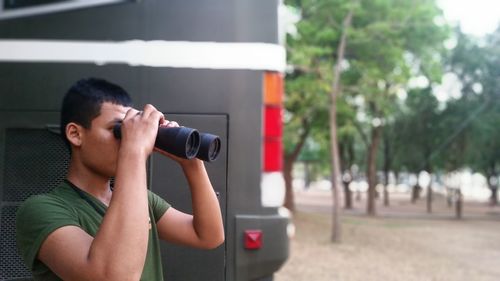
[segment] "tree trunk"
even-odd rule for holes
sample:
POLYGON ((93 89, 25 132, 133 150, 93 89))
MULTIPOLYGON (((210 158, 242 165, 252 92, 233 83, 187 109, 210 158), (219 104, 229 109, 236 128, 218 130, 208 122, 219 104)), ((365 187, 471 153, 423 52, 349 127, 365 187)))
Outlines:
POLYGON ((390 205, 389 196, 388 186, 388 182, 387 177, 388 179, 388 173, 386 173, 386 183, 384 185, 384 199, 383 197, 384 206, 388 207, 390 205))
POLYGON ((457 219, 461 219, 463 214, 463 196, 460 189, 457 189, 456 191, 455 214, 455 215, 457 219))
POLYGON ((498 176, 496 172, 495 164, 493 163, 490 168, 490 171, 485 173, 487 181, 488 187, 489 187, 491 191, 490 202, 490 206, 497 206, 498 204, 498 176))
POLYGON ((352 209, 352 193, 350 189, 349 190, 349 186, 352 181, 351 179, 349 180, 343 180, 344 194, 344 208, 347 209, 352 209))
POLYGON ((431 179, 429 182, 427 189, 427 198, 426 202, 427 208, 427 213, 432 213, 432 205, 433 197, 432 180, 432 176, 431 179))
POLYGON ((382 128, 381 126, 377 126, 372 129, 371 142, 368 153, 367 164, 368 189, 367 206, 367 214, 372 216, 376 215, 375 200, 376 186, 377 182, 376 167, 376 158, 378 146, 380 141, 382 128))
POLYGON ((288 209, 293 212, 295 211, 295 205, 294 201, 293 184, 292 186, 293 181, 293 177, 292 173, 294 162, 295 160, 291 159, 291 157, 285 157, 283 174, 284 172, 285 188, 286 188, 285 193, 285 199, 284 206, 288 209))
POLYGON ((299 137, 299 140, 291 153, 284 156, 284 169, 283 169, 285 184, 285 199, 284 206, 294 213, 295 207, 293 189, 293 175, 292 173, 294 164, 298 158, 301 150, 304 145, 307 138, 309 134, 311 127, 310 121, 306 119, 302 119, 303 130, 299 137))
POLYGON ((429 163, 427 163, 426 172, 430 173, 429 174, 429 178, 430 178, 427 188, 426 201, 427 209, 427 213, 432 213, 433 192, 432 183, 433 185, 432 175, 433 171, 429 163))
POLYGON ((417 183, 412 187, 411 202, 413 204, 415 204, 418 199, 420 198, 420 194, 421 188, 417 181, 417 183))
POLYGON ((390 205, 389 200, 389 194, 388 190, 389 180, 389 175, 391 163, 391 155, 390 151, 389 142, 385 136, 384 139, 384 187, 384 191, 383 198, 384 206, 388 206, 390 205))
POLYGON ((340 163, 338 149, 337 137, 337 133, 336 102, 336 95, 332 95, 330 111, 330 135, 331 139, 330 143, 331 161, 331 174, 332 196, 333 203, 332 216, 332 227, 331 242, 340 242, 341 238, 340 221, 340 206, 339 191, 341 184, 340 163))
POLYGON ((496 187, 492 187, 491 189, 492 193, 491 195, 490 202, 491 206, 497 206, 498 204, 498 188, 496 187))
POLYGON ((341 38, 337 50, 337 57, 333 72, 332 87, 330 95, 330 138, 331 168, 332 200, 333 200, 332 221, 332 229, 331 242, 340 242, 341 238, 339 191, 341 184, 340 164, 339 149, 337 137, 337 113, 336 108, 337 102, 337 98, 340 94, 340 84, 341 64, 344 59, 347 37, 347 31, 351 24, 353 12, 351 9, 343 20, 342 33, 341 38))
POLYGON ((489 184, 491 192, 490 201, 490 205, 493 206, 497 206, 498 204, 498 187, 490 184, 490 186, 489 184))

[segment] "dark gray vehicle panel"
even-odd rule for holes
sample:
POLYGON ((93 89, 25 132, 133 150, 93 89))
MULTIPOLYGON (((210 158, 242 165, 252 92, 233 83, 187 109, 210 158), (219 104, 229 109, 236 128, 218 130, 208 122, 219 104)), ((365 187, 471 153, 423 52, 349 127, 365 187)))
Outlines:
POLYGON ((276 25, 277 9, 277 2, 266 0, 232 0, 200 1, 170 0, 147 0, 145 1, 127 1, 122 3, 40 15, 21 18, 9 19, 0 21, 0 38, 26 38, 80 40, 110 40, 117 41, 135 39, 149 40, 194 41, 239 42, 255 42, 276 43, 278 30, 276 25))
MULTIPOLYGON (((8 126, 23 126, 41 128, 47 123, 58 124, 58 112, 63 95, 72 83, 84 77, 100 77, 120 85, 129 92, 138 108, 149 102, 181 124, 219 135, 223 141, 223 150, 218 161, 206 165, 223 210, 226 238, 224 245, 212 251, 199 251, 163 243, 162 250, 167 280, 245 280, 272 274, 286 260, 288 243, 285 231, 287 220, 276 216, 276 208, 263 208, 260 203, 260 184, 262 169, 262 86, 264 69, 203 69, 135 66, 124 64, 64 63, 0 62, 0 120, 0 136, 8 126), (260 227, 269 234, 266 239, 278 234, 280 240, 273 249, 264 248, 261 253, 243 251, 241 241, 241 233, 247 227, 260 227), (275 255, 263 257, 274 249, 275 255), (29 120, 36 120, 36 127, 29 120)), ((277 0, 225 0, 203 1, 167 0, 133 1, 6 20, 0 20, 0 39, 68 40, 110 42, 133 40, 249 42, 277 43, 277 0)), ((180 209, 189 212, 190 198, 182 175, 172 162, 162 156, 153 156, 151 163, 150 187, 180 209), (164 173, 165 169, 172 170, 173 174, 164 173)), ((2 204, 0 232, 13 231, 8 225, 18 201, 6 201, 5 172, 0 170, 0 200, 2 204)), ((0 280, 10 280, 24 275, 5 275, 8 266, 17 265, 13 260, 6 259, 0 266, 0 280)), ((0 167, 5 159, 5 138, 0 137, 0 167)), ((4 245, 12 240, 1 240, 0 256, 4 245)))

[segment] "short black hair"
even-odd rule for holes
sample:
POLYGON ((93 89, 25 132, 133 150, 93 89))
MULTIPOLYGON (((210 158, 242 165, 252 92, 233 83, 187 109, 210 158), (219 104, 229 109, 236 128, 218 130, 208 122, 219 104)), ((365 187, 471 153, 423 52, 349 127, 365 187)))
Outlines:
POLYGON ((87 129, 91 128, 91 123, 93 119, 100 115, 102 103, 107 102, 128 107, 132 105, 132 100, 128 93, 121 87, 117 85, 100 78, 85 78, 74 83, 66 93, 63 99, 61 109, 60 128, 63 139, 69 148, 71 147, 65 132, 67 124, 73 122, 82 126, 87 129))

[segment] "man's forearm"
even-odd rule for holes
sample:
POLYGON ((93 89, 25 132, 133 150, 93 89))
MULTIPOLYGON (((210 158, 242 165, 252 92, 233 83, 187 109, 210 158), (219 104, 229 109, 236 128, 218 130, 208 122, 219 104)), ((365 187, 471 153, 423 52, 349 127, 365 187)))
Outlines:
POLYGON ((224 230, 219 202, 210 181, 203 162, 200 160, 191 160, 182 164, 182 167, 188 181, 191 191, 193 214, 193 226, 200 241, 203 248, 214 248, 220 245, 224 240, 224 230))
POLYGON ((100 228, 92 244, 89 254, 89 262, 103 262, 99 266, 106 278, 114 279, 127 278, 121 280, 138 280, 142 272, 147 251, 149 215, 148 208, 146 180, 146 157, 133 151, 120 151, 119 162, 115 179, 115 187, 110 204, 100 228))

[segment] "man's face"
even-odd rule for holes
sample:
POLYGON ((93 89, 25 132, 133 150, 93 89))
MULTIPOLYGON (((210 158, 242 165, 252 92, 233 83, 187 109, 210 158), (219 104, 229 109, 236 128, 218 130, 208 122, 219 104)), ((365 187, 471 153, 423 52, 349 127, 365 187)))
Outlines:
POLYGON ((119 141, 114 137, 113 128, 116 123, 124 119, 126 112, 131 108, 106 102, 105 101, 101 106, 100 115, 93 119, 89 129, 84 129, 84 134, 80 151, 83 164, 91 171, 102 176, 109 177, 115 176, 119 146, 119 141))

